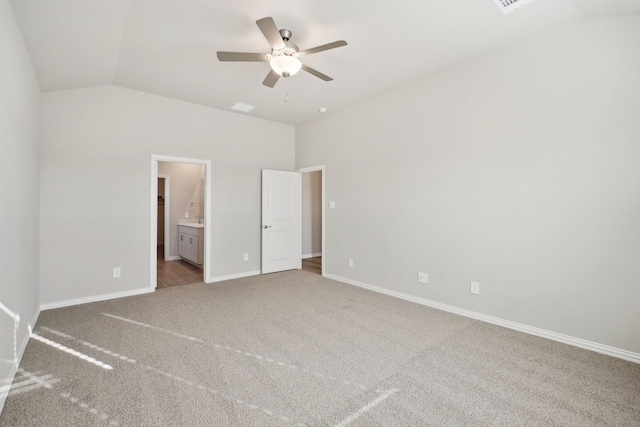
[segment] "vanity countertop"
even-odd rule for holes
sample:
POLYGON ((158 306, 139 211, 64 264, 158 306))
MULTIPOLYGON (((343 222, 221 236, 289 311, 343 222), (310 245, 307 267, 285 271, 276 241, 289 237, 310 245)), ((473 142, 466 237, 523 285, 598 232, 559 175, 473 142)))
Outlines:
POLYGON ((200 223, 180 223, 177 225, 193 228, 204 228, 204 224, 200 223))

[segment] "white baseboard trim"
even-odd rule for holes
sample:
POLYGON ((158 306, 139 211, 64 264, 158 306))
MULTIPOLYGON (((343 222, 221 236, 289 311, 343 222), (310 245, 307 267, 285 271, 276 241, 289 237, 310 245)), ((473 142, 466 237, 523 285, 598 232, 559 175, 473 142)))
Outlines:
POLYGON ((463 316, 477 320, 533 335, 592 351, 625 360, 640 364, 640 354, 594 342, 558 333, 503 319, 436 302, 422 298, 353 280, 331 274, 325 273, 324 277, 334 280, 405 300, 463 316))
MULTIPOLYGON (((30 330, 32 331, 34 330, 38 320, 41 310, 42 309, 38 308, 33 318, 31 323, 29 324, 31 328, 30 330)), ((24 341, 23 346, 20 353, 19 354, 19 360, 21 360, 22 356, 27 345, 30 337, 26 337, 24 341)))
POLYGON ((317 253, 305 254, 302 255, 302 259, 312 258, 317 257, 319 257, 323 254, 320 252, 317 253))
POLYGON ((208 278, 206 283, 214 283, 223 281, 230 280, 247 277, 259 275, 261 274, 261 270, 256 270, 258 271, 254 271, 248 272, 235 274, 231 275, 214 277, 212 278, 208 278))
POLYGON ((75 299, 66 300, 50 303, 40 304, 40 310, 42 311, 52 309, 65 307, 88 303, 132 296, 155 292, 155 290, 148 287, 139 289, 100 295, 75 299))
POLYGON ((180 260, 183 258, 179 256, 170 256, 167 258, 165 258, 165 261, 175 261, 180 260))

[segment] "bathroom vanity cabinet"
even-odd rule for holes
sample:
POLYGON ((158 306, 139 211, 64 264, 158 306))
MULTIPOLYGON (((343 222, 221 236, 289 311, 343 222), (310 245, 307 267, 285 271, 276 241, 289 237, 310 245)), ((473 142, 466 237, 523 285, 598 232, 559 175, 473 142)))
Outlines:
POLYGON ((204 257, 204 228, 202 224, 184 224, 178 226, 179 236, 179 256, 188 261, 202 268, 204 257))

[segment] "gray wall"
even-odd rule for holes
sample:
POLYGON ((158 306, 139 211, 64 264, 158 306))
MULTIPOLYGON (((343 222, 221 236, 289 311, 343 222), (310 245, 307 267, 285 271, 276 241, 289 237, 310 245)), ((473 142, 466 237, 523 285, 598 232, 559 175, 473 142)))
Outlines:
POLYGON ((93 88, 47 93, 42 96, 41 215, 41 303, 49 304, 147 288, 150 280, 149 266, 151 163, 152 154, 212 160, 212 228, 208 231, 213 243, 209 259, 214 278, 260 270, 260 181, 262 168, 288 170, 294 169, 294 127, 111 86, 93 88), (112 279, 112 267, 122 267, 122 278, 112 279), (243 262, 243 253, 250 253, 250 261, 243 262))
POLYGON ((336 200, 336 209, 326 211, 326 271, 338 277, 630 351, 640 354, 640 261, 640 16, 587 19, 543 34, 513 47, 357 104, 296 128, 296 168, 325 164, 326 201, 336 200), (429 272, 430 284, 417 284, 417 271, 429 272), (470 295, 469 281, 480 281, 481 295, 470 295), (347 267, 348 257, 354 258, 354 268, 347 267))
MULTIPOLYGON (((0 271, 2 275, 0 285, 0 302, 8 311, 0 309, 0 389, 10 383, 17 368, 14 362, 14 353, 23 351, 28 339, 28 327, 33 325, 38 312, 38 268, 39 246, 38 238, 39 222, 38 192, 39 180, 38 149, 38 107, 40 90, 20 32, 17 26, 11 6, 7 0, 0 0, 0 75, 0 243, 0 271), (18 330, 15 327, 14 315, 19 316, 18 330)), ((0 392, 0 411, 4 405, 7 393, 0 392)))

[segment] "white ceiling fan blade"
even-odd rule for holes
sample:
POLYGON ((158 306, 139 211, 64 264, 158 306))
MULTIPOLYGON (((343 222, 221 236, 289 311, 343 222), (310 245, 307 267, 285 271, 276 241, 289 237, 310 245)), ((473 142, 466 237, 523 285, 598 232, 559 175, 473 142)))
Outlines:
POLYGON ((267 17, 256 21, 257 25, 274 50, 285 49, 285 44, 275 23, 271 17, 267 17))
POLYGON ((339 40, 341 41, 337 41, 323 45, 308 49, 299 52, 300 56, 305 56, 324 51, 340 47, 347 45, 347 42, 343 40, 339 40))
POLYGON ((231 52, 226 52, 218 51, 217 56, 220 61, 228 61, 251 62, 266 62, 267 58, 266 54, 258 53, 231 52))
POLYGON ((325 81, 331 81, 334 79, 310 67, 303 64, 301 68, 303 70, 325 81))

